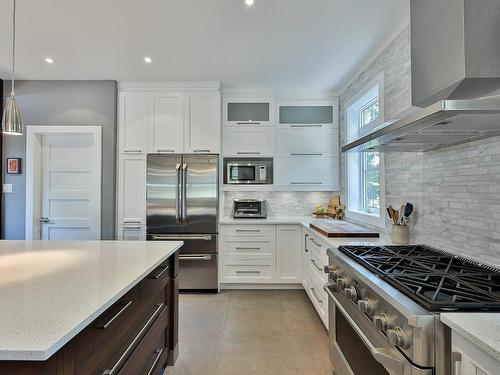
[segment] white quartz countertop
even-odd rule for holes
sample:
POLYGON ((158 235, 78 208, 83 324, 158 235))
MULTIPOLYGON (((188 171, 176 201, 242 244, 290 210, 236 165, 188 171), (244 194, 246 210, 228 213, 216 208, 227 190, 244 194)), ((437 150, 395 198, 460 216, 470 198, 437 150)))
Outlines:
POLYGON ((0 360, 46 360, 126 293, 182 246, 182 242, 178 241, 167 242, 125 241, 0 241, 0 360))
POLYGON ((485 352, 496 359, 500 361, 500 313, 442 313, 440 316, 442 322, 485 352))

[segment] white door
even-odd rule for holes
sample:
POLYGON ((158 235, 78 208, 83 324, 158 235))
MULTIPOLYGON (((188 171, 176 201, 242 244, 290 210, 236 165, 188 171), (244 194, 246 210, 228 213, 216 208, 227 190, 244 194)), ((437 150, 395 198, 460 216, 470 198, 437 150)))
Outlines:
POLYGON ((188 114, 185 152, 190 153, 220 153, 220 96, 212 94, 193 94, 188 97, 187 105, 188 107, 188 114))
POLYGON ((150 121, 149 144, 149 153, 183 153, 184 131, 184 97, 180 94, 166 94, 164 95, 154 95, 151 100, 151 112, 152 116, 150 121))
POLYGON ((39 198, 33 200, 40 203, 40 214, 38 218, 40 231, 40 239, 47 240, 89 240, 101 238, 101 139, 100 134, 88 133, 50 133, 40 134, 40 171, 39 198))

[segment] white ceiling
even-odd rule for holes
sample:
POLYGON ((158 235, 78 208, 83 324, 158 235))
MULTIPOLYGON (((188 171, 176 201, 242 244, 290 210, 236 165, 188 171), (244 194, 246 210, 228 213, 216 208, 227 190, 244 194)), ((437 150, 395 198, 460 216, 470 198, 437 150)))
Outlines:
MULTIPOLYGON (((242 0, 17 0, 17 70, 19 79, 112 79, 120 81, 205 80, 221 81, 225 87, 243 86, 314 90, 339 90, 345 83, 390 36, 408 22, 409 0, 255 0, 254 7, 247 7, 242 0), (144 56, 151 56, 153 63, 147 66, 143 61, 144 56), (55 64, 47 65, 43 59, 49 56, 55 60, 55 64)), ((0 5, 0 78, 8 78, 10 66, 11 11, 12 0, 1 0, 0 5)))

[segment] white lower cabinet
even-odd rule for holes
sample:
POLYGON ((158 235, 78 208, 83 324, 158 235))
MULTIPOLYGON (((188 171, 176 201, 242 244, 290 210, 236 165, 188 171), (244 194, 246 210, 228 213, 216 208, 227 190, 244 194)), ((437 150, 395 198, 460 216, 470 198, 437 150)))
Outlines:
POLYGON ((500 374, 500 362, 483 351, 458 333, 452 331, 452 345, 453 375, 495 375, 500 374))
POLYGON ((146 225, 146 155, 142 154, 119 155, 118 166, 117 208, 117 221, 118 225, 135 227, 146 225))
POLYGON ((222 273, 221 283, 285 283, 299 284, 301 280, 301 260, 300 247, 301 229, 299 225, 222 225, 221 234, 222 273))
POLYGON ((144 226, 125 226, 121 225, 118 232, 117 237, 118 240, 129 241, 145 241, 146 239, 146 227, 144 226))

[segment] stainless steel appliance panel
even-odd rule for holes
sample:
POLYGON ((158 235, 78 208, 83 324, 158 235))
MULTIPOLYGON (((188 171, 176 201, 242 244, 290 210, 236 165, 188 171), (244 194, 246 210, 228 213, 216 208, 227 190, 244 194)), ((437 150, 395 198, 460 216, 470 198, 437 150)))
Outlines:
POLYGON ((147 233, 173 233, 180 232, 180 222, 181 212, 180 201, 181 197, 182 155, 148 155, 147 162, 147 233))
POLYGON ((185 233, 217 233, 218 201, 218 155, 184 155, 183 160, 182 173, 183 179, 181 232, 185 233))
POLYGON ((148 234, 147 237, 148 240, 157 241, 183 241, 184 243, 180 250, 180 254, 217 254, 217 234, 166 234, 148 234))
POLYGON ((180 270, 179 277, 179 290, 185 290, 218 291, 218 269, 217 254, 181 254, 179 257, 180 270))

